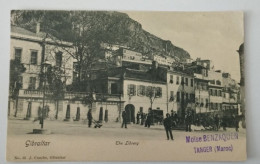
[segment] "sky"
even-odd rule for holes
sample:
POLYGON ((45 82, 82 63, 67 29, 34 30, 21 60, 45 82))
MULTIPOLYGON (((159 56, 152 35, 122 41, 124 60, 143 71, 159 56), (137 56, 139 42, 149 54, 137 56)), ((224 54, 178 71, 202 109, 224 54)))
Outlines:
POLYGON ((239 82, 240 78, 240 70, 238 50, 240 45, 244 42, 244 35, 243 12, 135 12, 128 11, 130 12, 124 12, 130 15, 128 16, 141 24, 143 29, 153 34, 162 39, 171 41, 174 45, 182 48, 187 51, 194 60, 197 58, 205 59, 209 59, 213 61, 215 70, 223 70, 221 71, 230 73, 232 78, 239 82))

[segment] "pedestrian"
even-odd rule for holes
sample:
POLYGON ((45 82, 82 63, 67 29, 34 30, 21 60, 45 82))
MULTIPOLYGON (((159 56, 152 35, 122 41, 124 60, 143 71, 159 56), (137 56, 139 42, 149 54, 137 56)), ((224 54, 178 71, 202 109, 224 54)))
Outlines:
POLYGON ((152 121, 152 117, 151 112, 147 114, 147 117, 146 122, 147 128, 151 128, 150 127, 152 121))
POLYGON ((216 114, 214 118, 215 126, 217 132, 219 128, 219 122, 220 120, 218 114, 216 114))
POLYGON ((171 127, 172 128, 171 126, 173 124, 171 123, 172 121, 170 117, 170 114, 168 113, 167 112, 166 117, 163 121, 164 126, 165 128, 167 139, 168 141, 169 139, 169 134, 171 138, 171 140, 175 140, 173 138, 172 131, 171 127))
POLYGON ((227 118, 225 116, 222 118, 222 122, 223 130, 226 131, 227 123, 227 118))
POLYGON ((87 114, 88 123, 88 127, 91 127, 92 123, 92 118, 93 120, 92 113, 91 109, 90 108, 87 114))
POLYGON ((127 117, 126 112, 124 110, 122 113, 122 118, 123 120, 121 128, 123 128, 124 125, 126 129, 127 127, 127 119, 126 121, 127 117))
POLYGON ((136 117, 137 123, 135 124, 139 124, 140 122, 140 112, 138 110, 136 117))
POLYGON ((191 132, 191 126, 192 120, 192 116, 190 112, 189 111, 185 117, 186 133, 187 132, 189 132, 187 131, 191 132))
POLYGON ((234 116, 234 124, 236 132, 240 131, 239 130, 239 121, 240 121, 238 116, 234 116))
POLYGON ((147 126, 147 115, 148 114, 144 113, 144 122, 146 128, 147 126))
POLYGON ((145 115, 142 111, 141 114, 141 125, 145 124, 144 123, 144 119, 145 115))

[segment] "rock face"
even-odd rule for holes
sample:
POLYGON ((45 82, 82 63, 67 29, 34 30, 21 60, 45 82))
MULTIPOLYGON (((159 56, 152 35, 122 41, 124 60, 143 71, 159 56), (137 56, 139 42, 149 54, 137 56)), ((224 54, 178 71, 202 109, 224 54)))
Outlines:
MULTIPOLYGON (((31 24, 35 21, 41 21, 44 26, 44 24, 64 34, 59 36, 66 36, 67 30, 71 29, 73 22, 84 22, 84 25, 90 34, 91 33, 96 34, 98 40, 104 42, 114 44, 120 44, 129 47, 134 50, 138 51, 148 56, 148 57, 152 57, 152 54, 158 54, 175 57, 179 58, 180 60, 184 60, 190 57, 189 53, 181 48, 174 45, 169 41, 160 38, 142 29, 142 25, 136 21, 130 18, 127 14, 118 12, 104 11, 32 11, 20 11, 14 12, 16 11, 12 12, 12 18, 18 18, 14 14, 19 14, 18 24, 23 27, 30 28, 34 27, 31 24)), ((69 40, 69 35, 63 39, 69 40)))

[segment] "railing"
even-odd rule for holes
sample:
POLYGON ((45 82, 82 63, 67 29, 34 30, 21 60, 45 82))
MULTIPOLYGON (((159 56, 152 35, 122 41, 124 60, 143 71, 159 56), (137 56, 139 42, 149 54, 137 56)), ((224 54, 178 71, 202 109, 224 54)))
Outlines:
MULTIPOLYGON (((119 94, 111 94, 95 93, 91 94, 93 93, 79 92, 65 92, 64 95, 64 99, 81 99, 83 98, 92 96, 95 97, 96 100, 100 100, 102 99, 106 100, 113 99, 120 99, 121 97, 121 95, 119 94)), ((43 91, 39 90, 26 90, 22 89, 20 90, 19 91, 19 97, 37 98, 42 98, 43 96, 43 91)), ((46 91, 45 92, 46 97, 52 96, 54 92, 46 91)))
POLYGON ((194 73, 195 78, 205 80, 209 80, 209 78, 205 76, 204 76, 201 74, 194 73))

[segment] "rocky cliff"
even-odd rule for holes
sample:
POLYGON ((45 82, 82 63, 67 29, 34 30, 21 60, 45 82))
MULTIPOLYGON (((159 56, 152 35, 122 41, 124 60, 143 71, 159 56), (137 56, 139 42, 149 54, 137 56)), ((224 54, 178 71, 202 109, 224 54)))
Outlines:
POLYGON ((174 45, 169 41, 160 38, 142 29, 142 25, 136 21, 130 18, 127 14, 119 12, 103 11, 12 11, 13 22, 18 25, 30 30, 34 30, 33 28, 35 23, 40 21, 43 26, 51 28, 59 32, 58 36, 69 42, 72 37, 69 31, 73 28, 75 24, 80 24, 84 26, 83 30, 87 30, 89 34, 90 33, 94 34, 99 41, 114 44, 119 44, 124 45, 132 49, 140 52, 150 57, 154 54, 158 54, 180 58, 178 59, 183 60, 190 57, 189 53, 181 48, 174 45))

